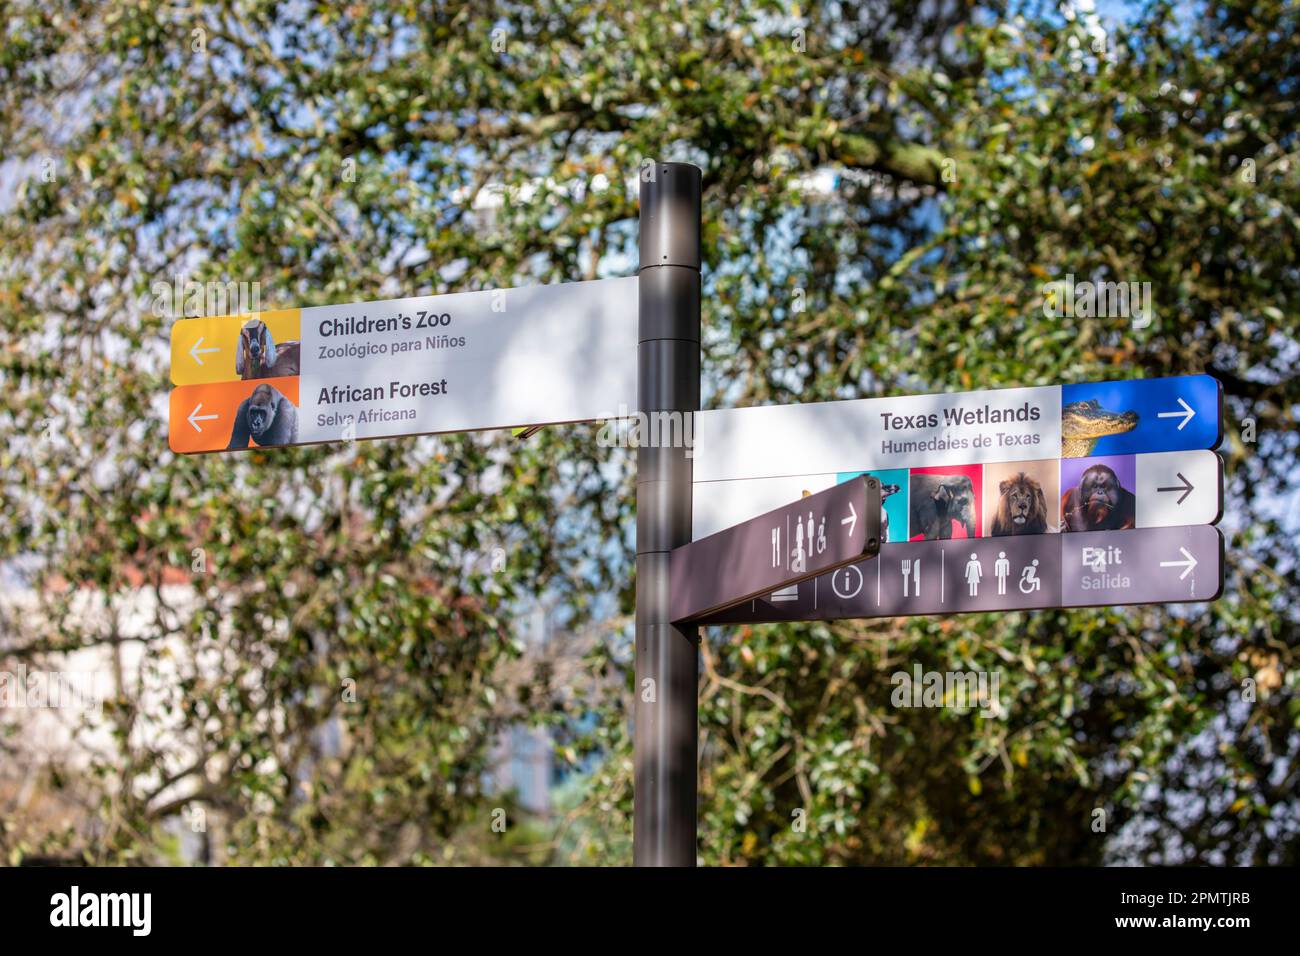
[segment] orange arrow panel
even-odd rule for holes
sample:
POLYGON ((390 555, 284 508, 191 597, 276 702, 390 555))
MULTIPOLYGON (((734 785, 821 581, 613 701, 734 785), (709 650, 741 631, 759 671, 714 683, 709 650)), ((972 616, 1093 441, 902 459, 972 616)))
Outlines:
POLYGON ((231 439, 234 420, 241 404, 259 385, 266 384, 277 390, 296 406, 300 405, 298 376, 189 385, 174 388, 170 394, 169 423, 169 446, 174 452, 187 454, 227 450, 231 439))
POLYGON ((248 321, 262 320, 276 343, 300 339, 301 312, 298 308, 255 313, 177 320, 171 328, 171 378, 174 385, 180 386, 240 380, 235 366, 240 330, 248 321))

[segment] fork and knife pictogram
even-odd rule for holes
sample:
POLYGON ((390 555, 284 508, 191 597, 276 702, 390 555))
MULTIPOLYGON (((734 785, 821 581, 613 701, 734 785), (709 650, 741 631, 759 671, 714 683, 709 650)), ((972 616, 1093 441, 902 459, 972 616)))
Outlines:
POLYGON ((920 573, 921 559, 917 559, 902 559, 900 563, 903 582, 903 597, 920 597, 920 573), (911 592, 909 595, 909 574, 912 576, 911 592))

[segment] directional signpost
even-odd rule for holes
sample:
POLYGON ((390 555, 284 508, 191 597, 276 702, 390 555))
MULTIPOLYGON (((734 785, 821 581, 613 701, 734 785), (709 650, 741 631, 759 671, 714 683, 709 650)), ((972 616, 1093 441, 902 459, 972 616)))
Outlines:
POLYGON ((1223 590, 1222 465, 1213 451, 1223 435, 1221 387, 1208 376, 1061 385, 700 412, 701 176, 690 164, 657 163, 642 170, 639 265, 637 277, 178 320, 171 336, 170 448, 185 453, 601 420, 625 414, 692 416, 694 441, 641 444, 637 451, 635 792, 634 859, 637 865, 694 865, 696 850, 698 624, 793 621, 1212 600, 1223 590))
POLYGON ((1209 449, 1223 435, 1219 383, 1205 375, 1174 378, 705 412, 697 426, 695 512, 697 536, 751 517, 795 492, 817 492, 864 470, 883 481, 883 545, 878 558, 691 619, 697 624, 813 620, 1213 600, 1222 592, 1222 537, 1213 526, 1223 513, 1222 461, 1209 449), (790 462, 802 463, 808 472, 789 474, 790 462))
POLYGON ((880 482, 873 478, 856 478, 672 551, 670 578, 672 616, 675 621, 694 619, 772 591, 780 591, 849 563, 874 556, 880 548, 880 482))
POLYGON ((233 450, 266 444, 287 445, 598 420, 636 406, 638 280, 633 277, 556 285, 494 290, 176 321, 171 334, 173 391, 170 400, 170 445, 181 453, 233 450), (238 420, 242 404, 260 384, 268 387, 276 404, 282 395, 291 407, 296 426, 266 442, 245 431, 238 420))

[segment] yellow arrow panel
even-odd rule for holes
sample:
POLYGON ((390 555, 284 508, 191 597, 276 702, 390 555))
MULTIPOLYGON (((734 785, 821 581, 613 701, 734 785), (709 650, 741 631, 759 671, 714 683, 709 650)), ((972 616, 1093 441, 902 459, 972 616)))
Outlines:
POLYGON ((177 320, 173 325, 171 333, 171 381, 177 386, 214 383, 240 380, 241 376, 236 372, 236 357, 239 346, 239 334, 244 325, 253 321, 263 321, 277 345, 300 339, 301 309, 286 309, 247 314, 177 320))

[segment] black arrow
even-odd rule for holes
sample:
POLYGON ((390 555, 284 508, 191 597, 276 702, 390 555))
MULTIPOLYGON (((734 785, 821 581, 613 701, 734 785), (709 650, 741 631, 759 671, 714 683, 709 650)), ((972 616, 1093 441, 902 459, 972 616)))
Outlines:
POLYGON ((1180 472, 1176 476, 1183 484, 1179 486, 1157 487, 1158 492, 1183 491, 1183 493, 1175 503, 1180 505, 1193 490, 1193 485, 1188 481, 1184 475, 1180 472))

